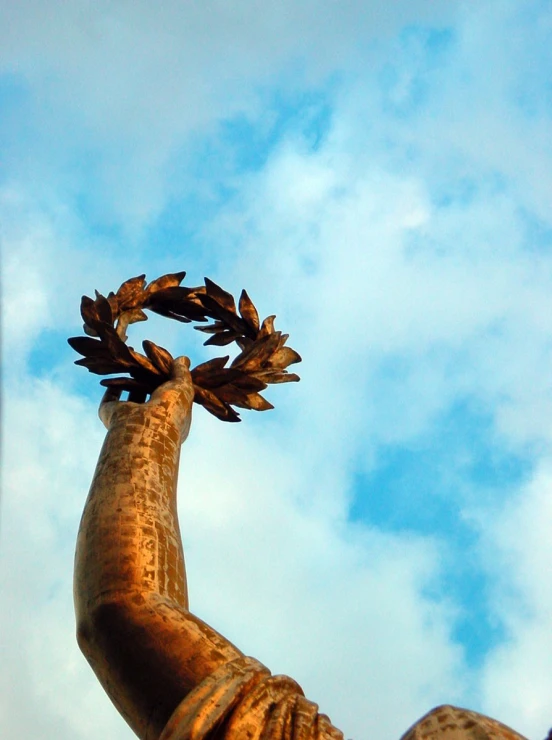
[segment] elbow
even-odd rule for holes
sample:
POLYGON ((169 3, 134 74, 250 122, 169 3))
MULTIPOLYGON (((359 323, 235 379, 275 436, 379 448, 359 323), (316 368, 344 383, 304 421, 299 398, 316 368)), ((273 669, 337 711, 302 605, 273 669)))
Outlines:
POLYGON ((81 651, 84 655, 88 657, 89 649, 91 642, 91 636, 92 632, 88 623, 84 620, 79 620, 78 618, 76 628, 76 637, 77 643, 81 651))
POLYGON ((119 595, 106 598, 84 613, 77 612, 76 635, 78 646, 89 662, 93 664, 101 658, 116 653, 124 649, 136 627, 139 608, 137 602, 142 600, 134 598, 130 595, 119 595))

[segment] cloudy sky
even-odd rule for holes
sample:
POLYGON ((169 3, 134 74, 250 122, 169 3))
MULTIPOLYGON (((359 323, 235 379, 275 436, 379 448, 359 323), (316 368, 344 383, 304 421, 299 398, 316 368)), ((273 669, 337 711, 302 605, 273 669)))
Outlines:
MULTIPOLYGON (((180 508, 193 611, 275 671, 292 675, 350 739, 395 740, 420 716, 438 703, 456 703, 494 716, 535 740, 543 739, 552 723, 552 541, 552 5, 546 0, 394 0, 336 0, 72 1, 0 1, 0 217, 2 246, 3 352, 0 728, 3 736, 63 740, 130 739, 133 735, 103 693, 75 644, 71 576, 76 529, 104 432, 95 412, 101 394, 97 378, 76 367, 66 337, 80 334, 79 296, 114 290, 130 276, 187 270, 186 285, 198 285, 206 274, 236 295, 245 286, 263 316, 273 313, 302 357, 301 383, 274 387, 266 394, 277 408, 267 413, 244 412, 240 425, 222 424, 198 406, 181 465, 180 508)), ((196 363, 214 356, 189 327, 152 319, 131 329, 133 345, 147 337, 196 363)))

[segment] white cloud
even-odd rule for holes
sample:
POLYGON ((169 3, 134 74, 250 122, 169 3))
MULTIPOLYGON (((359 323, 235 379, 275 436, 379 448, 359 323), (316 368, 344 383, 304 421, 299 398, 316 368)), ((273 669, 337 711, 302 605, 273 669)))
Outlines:
POLYGON ((490 654, 483 673, 483 690, 487 709, 506 722, 516 720, 520 730, 530 737, 544 737, 550 726, 549 698, 552 687, 552 650, 549 637, 552 620, 552 587, 548 578, 552 547, 549 534, 552 523, 552 480, 549 458, 539 466, 530 482, 520 491, 518 496, 501 510, 478 511, 478 519, 486 537, 486 559, 495 584, 491 604, 496 617, 505 624, 508 640, 490 654))
POLYGON ((400 2, 388 7, 379 3, 293 2, 271 3, 260 6, 253 2, 231 3, 221 0, 195 7, 171 1, 154 7, 147 3, 73 3, 69 9, 65 3, 53 2, 47 8, 36 2, 0 3, 0 41, 3 69, 28 85, 29 96, 19 128, 28 133, 9 155, 10 169, 19 177, 35 180, 37 169, 51 183, 73 193, 82 167, 92 171, 97 179, 96 192, 86 194, 103 220, 121 222, 132 237, 160 213, 171 189, 166 180, 171 158, 187 144, 184 138, 194 132, 212 130, 218 120, 241 113, 261 117, 266 104, 259 90, 284 80, 287 89, 319 84, 335 70, 357 65, 366 47, 382 34, 389 34, 411 21, 441 23, 452 15, 457 2, 400 2), (40 129, 33 128, 33 120, 40 119, 40 129))
POLYGON ((97 281, 99 285, 107 283, 107 276, 120 273, 121 265, 112 244, 107 239, 91 238, 85 231, 83 225, 71 210, 52 193, 41 199, 20 187, 6 186, 0 190, 0 205, 2 265, 3 308, 2 315, 4 349, 10 360, 5 367, 8 373, 19 372, 42 331, 68 327, 77 332, 82 326, 77 309, 85 286, 92 293, 91 280, 97 281))
POLYGON ((5 735, 29 736, 37 732, 44 738, 112 736, 123 723, 106 700, 76 646, 72 599, 72 562, 77 525, 102 435, 99 423, 95 423, 95 409, 88 403, 64 392, 49 380, 37 381, 23 374, 17 383, 11 382, 3 411, 3 454, 2 561, 0 572, 4 605, 0 617, 4 642, 0 724, 5 735))
MULTIPOLYGON (((354 165, 347 155, 347 145, 334 146, 330 135, 329 144, 314 154, 287 145, 273 156, 265 171, 252 177, 237 203, 209 227, 209 236, 220 243, 239 242, 243 246, 234 273, 250 286, 249 294, 265 296, 266 306, 279 305, 285 309, 277 325, 292 333, 293 340, 301 349, 305 362, 300 371, 308 383, 299 391, 305 414, 313 410, 304 404, 309 393, 312 404, 325 397, 341 409, 352 436, 369 427, 372 442, 398 442, 418 433, 457 396, 474 396, 494 410, 498 430, 517 444, 538 442, 549 433, 529 411, 546 402, 551 385, 542 369, 550 365, 549 320, 551 305, 551 263, 545 251, 536 259, 523 234, 523 222, 514 201, 484 191, 470 203, 444 210, 432 204, 423 179, 385 173, 378 166, 354 165), (401 377, 392 379, 382 371, 388 361, 402 362, 401 377)), ((336 417, 329 433, 338 445, 342 428, 336 417)))
MULTIPOLYGON (((181 4, 166 3, 154 13, 147 4, 62 4, 4 3, 11 22, 2 46, 6 68, 24 77, 32 96, 22 109, 40 122, 8 152, 10 184, 2 190, 4 345, 9 361, 5 423, 6 494, 3 509, 3 634, 9 634, 2 728, 10 735, 40 731, 41 737, 129 736, 77 651, 73 636, 70 584, 74 535, 102 433, 93 406, 67 391, 68 370, 58 368, 41 383, 26 375, 25 362, 36 340, 49 328, 75 331, 80 293, 113 288, 130 274, 163 272, 135 247, 139 239, 91 238, 95 224, 75 215, 73 195, 89 187, 91 170, 98 193, 86 193, 103 220, 124 224, 132 237, 166 205, 168 194, 182 198, 194 184, 168 183, 166 166, 174 150, 193 148, 190 131, 212 132, 218 119, 242 111, 255 123, 263 117, 258 88, 278 80, 287 88, 317 83, 339 68, 351 72, 337 88, 330 130, 316 153, 290 133, 259 172, 232 181, 238 195, 202 231, 205 244, 217 243, 215 277, 234 290, 245 286, 264 314, 278 312, 278 323, 304 357, 301 384, 269 392, 278 410, 269 419, 248 418, 241 427, 223 427, 198 410, 181 469, 182 514, 193 607, 217 628, 272 667, 292 674, 350 736, 396 737, 420 714, 439 701, 472 702, 528 734, 542 735, 552 672, 546 636, 550 613, 548 571, 550 412, 550 317, 552 277, 548 250, 531 251, 524 211, 549 223, 550 158, 545 107, 530 116, 511 98, 527 76, 532 24, 521 27, 510 45, 515 18, 493 2, 464 10, 451 53, 431 75, 423 67, 422 49, 411 66, 381 40, 408 21, 442 21, 458 4, 410 3, 286 3, 263 5, 218 2, 181 14, 181 4), (391 534, 347 522, 355 468, 372 468, 382 447, 415 441, 454 402, 467 396, 477 399, 493 418, 495 441, 540 457, 543 469, 509 506, 500 501, 492 518, 459 496, 460 515, 474 517, 489 538, 480 558, 495 585, 496 615, 508 628, 509 641, 490 653, 483 673, 469 672, 451 636, 458 605, 426 596, 437 584, 449 549, 437 539, 391 534), (432 92, 418 114, 401 118, 385 109, 374 70, 396 61, 401 72, 390 95, 396 108, 405 105, 421 75, 432 92), (289 69, 304 56, 304 71, 290 82, 289 69)), ((145 334, 174 350, 180 328, 149 324, 145 334)))

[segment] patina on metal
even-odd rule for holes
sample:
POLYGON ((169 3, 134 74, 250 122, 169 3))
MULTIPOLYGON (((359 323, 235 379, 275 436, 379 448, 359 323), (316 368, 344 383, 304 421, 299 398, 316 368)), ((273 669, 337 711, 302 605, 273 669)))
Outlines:
MULTIPOLYGON (((176 490, 181 446, 190 429, 193 402, 198 400, 198 379, 210 383, 216 402, 200 403, 227 420, 232 388, 217 396, 214 391, 228 385, 241 391, 250 373, 257 384, 273 373, 284 373, 281 337, 270 339, 274 332, 266 330, 258 345, 261 328, 257 322, 257 338, 242 348, 242 362, 227 369, 220 363, 194 375, 187 357, 173 359, 165 349, 148 347, 146 351, 154 370, 121 348, 125 329, 142 306, 127 306, 125 319, 113 328, 118 306, 111 296, 85 300, 84 316, 87 331, 100 337, 75 348, 83 354, 91 371, 106 374, 126 370, 132 377, 110 382, 100 406, 100 417, 108 430, 82 516, 75 558, 74 589, 78 643, 109 697, 140 739, 154 740, 343 740, 343 735, 288 676, 272 676, 266 666, 247 656, 189 610, 184 559, 176 506, 176 490), (130 391, 129 401, 120 401, 123 390, 130 391)), ((406 740, 524 740, 522 736, 488 717, 452 707, 437 707, 402 736, 406 740)))

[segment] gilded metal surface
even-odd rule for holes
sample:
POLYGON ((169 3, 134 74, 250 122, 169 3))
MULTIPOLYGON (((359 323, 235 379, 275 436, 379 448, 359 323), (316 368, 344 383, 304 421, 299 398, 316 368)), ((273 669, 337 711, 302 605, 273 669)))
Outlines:
POLYGON ((241 656, 241 652, 200 620, 189 613, 183 555, 176 509, 176 484, 181 443, 187 436, 190 424, 193 393, 187 359, 176 360, 175 379, 157 389, 147 404, 137 404, 108 399, 102 404, 100 415, 108 429, 84 511, 77 541, 74 587, 78 642, 81 648, 113 702, 139 737, 149 739, 158 738, 171 714, 186 694, 219 666, 241 656))
MULTIPOLYGON (((343 740, 343 736, 304 694, 296 682, 285 676, 274 676, 256 660, 244 656, 234 645, 189 612, 183 553, 176 508, 176 493, 180 448, 189 431, 194 391, 187 358, 176 359, 171 380, 157 388, 147 403, 120 402, 114 390, 107 390, 99 414, 108 430, 85 506, 77 541, 74 588, 78 643, 114 704, 139 737, 145 740, 258 740, 343 740)), ((450 707, 441 707, 426 716, 403 736, 403 740, 522 740, 521 736, 491 719, 450 707)))
POLYGON ((402 736, 401 740, 527 740, 524 737, 505 725, 493 719, 469 710, 458 708, 448 705, 444 705, 435 708, 421 719, 402 736))

